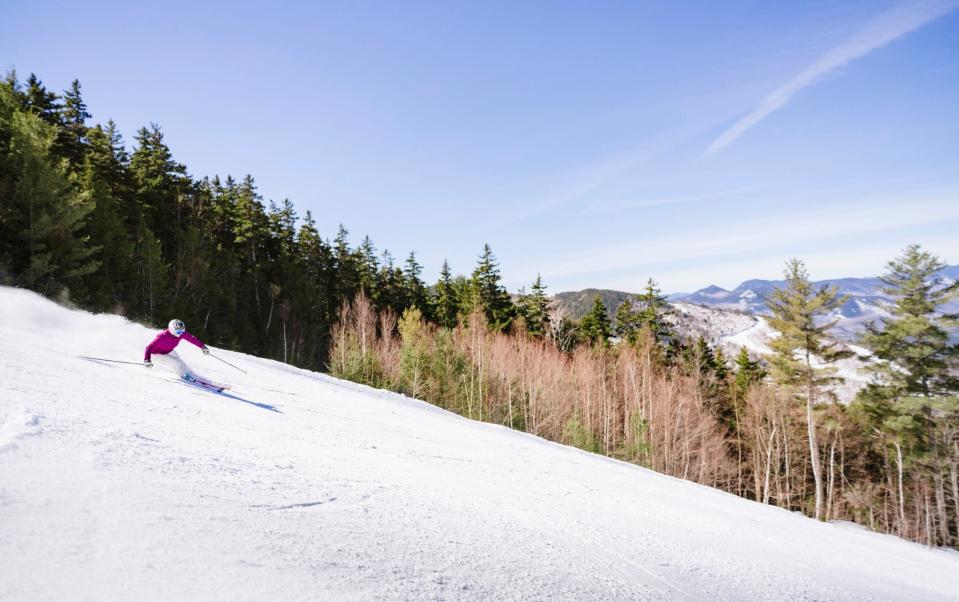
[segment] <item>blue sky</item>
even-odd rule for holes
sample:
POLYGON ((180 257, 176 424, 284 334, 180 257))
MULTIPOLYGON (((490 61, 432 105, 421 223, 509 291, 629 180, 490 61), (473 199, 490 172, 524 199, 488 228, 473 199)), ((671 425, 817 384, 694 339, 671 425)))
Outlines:
POLYGON ((176 157, 196 176, 252 173, 266 199, 291 198, 302 213, 310 209, 327 237, 343 222, 357 243, 365 233, 400 260, 414 249, 432 279, 446 257, 455 272, 468 273, 486 241, 493 246, 511 290, 542 276, 552 292, 593 286, 637 291, 650 276, 671 292, 778 276, 787 257, 804 258, 814 278, 876 274, 903 246, 916 241, 954 264, 959 258, 959 0, 917 2, 689 3, 659 2, 497 2, 187 3, 90 2, 71 12, 58 3, 7 1, 0 5, 0 67, 38 76, 58 91, 79 77, 96 123, 113 117, 130 143, 135 130, 151 121, 160 124, 176 157))

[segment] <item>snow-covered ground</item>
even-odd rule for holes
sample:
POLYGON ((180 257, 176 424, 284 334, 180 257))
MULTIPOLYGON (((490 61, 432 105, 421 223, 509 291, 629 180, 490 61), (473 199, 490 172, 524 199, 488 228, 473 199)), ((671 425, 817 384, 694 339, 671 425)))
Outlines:
POLYGON ((243 375, 187 346, 181 354, 207 374, 235 385, 228 395, 215 394, 175 381, 155 369, 83 359, 79 355, 137 361, 152 331, 119 318, 68 311, 25 291, 0 289, 0 600, 268 600, 632 600, 655 599, 740 600, 959 600, 959 552, 936 550, 842 524, 827 524, 506 429, 469 421, 414 400, 241 354, 214 351, 249 372, 243 375))

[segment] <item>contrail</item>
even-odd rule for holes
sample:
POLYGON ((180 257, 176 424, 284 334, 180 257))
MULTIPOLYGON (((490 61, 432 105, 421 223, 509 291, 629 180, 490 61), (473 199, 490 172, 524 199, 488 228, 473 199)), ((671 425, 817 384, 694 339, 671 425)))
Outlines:
POLYGON ((949 13, 959 5, 958 0, 926 0, 900 4, 878 16, 856 35, 842 44, 832 49, 785 84, 765 96, 754 109, 741 118, 712 142, 703 155, 713 154, 734 141, 750 128, 787 103, 797 92, 815 83, 824 75, 900 38, 949 13))

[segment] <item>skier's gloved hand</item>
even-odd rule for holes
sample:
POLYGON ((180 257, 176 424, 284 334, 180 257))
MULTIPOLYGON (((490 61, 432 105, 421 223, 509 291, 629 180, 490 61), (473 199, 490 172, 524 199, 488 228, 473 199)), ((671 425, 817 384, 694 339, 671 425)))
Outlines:
POLYGON ((153 366, 151 360, 144 360, 143 365, 148 368, 152 368, 153 366))
POLYGON ((206 346, 204 346, 201 348, 204 355, 209 355, 210 353, 210 351, 208 347, 206 346))

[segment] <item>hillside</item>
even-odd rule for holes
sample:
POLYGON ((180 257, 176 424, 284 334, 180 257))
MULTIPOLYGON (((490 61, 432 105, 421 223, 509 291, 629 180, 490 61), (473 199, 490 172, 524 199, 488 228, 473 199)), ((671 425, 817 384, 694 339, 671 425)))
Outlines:
POLYGON ((844 524, 828 524, 500 427, 470 421, 417 401, 239 353, 213 351, 249 372, 243 375, 189 347, 177 349, 188 362, 235 387, 228 394, 215 394, 175 380, 160 370, 81 358, 85 356, 136 362, 153 331, 118 317, 67 310, 24 290, 0 288, 0 435, 0 600, 81 599, 499 600, 808 599, 959 600, 959 552, 932 549, 844 524))
POLYGON ((552 302, 553 313, 558 317, 568 317, 572 319, 580 319, 590 310, 597 295, 599 296, 610 316, 614 315, 616 310, 623 301, 633 296, 633 293, 603 289, 594 289, 590 288, 579 291, 563 292, 554 295, 552 302))

